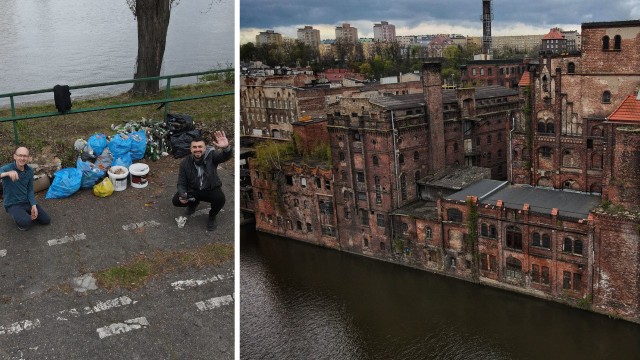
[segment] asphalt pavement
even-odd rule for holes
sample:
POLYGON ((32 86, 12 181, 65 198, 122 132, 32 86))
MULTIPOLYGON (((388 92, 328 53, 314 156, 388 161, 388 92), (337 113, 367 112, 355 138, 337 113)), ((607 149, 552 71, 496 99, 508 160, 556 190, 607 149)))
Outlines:
POLYGON ((0 210, 0 359, 232 359, 234 355, 234 261, 215 267, 176 271, 156 277, 138 290, 116 289, 109 291, 93 285, 91 274, 99 270, 117 266, 141 254, 151 255, 155 250, 174 250, 195 248, 210 243, 234 244, 234 178, 231 161, 219 170, 227 202, 218 216, 218 228, 213 232, 205 231, 209 204, 202 203, 183 228, 178 228, 174 218, 185 215, 185 209, 171 206, 171 198, 176 190, 178 160, 167 158, 150 163, 149 186, 139 189, 130 187, 105 198, 94 197, 91 190, 81 190, 67 199, 45 200, 45 192, 37 193, 36 199, 52 217, 52 223, 47 226, 34 225, 29 231, 20 231, 6 212, 0 210))

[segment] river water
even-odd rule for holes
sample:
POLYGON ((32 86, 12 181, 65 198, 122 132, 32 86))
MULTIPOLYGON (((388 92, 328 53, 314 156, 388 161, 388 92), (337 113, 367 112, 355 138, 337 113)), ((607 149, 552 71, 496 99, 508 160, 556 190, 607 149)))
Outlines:
MULTIPOLYGON (((0 8, 0 93, 53 88, 57 84, 74 85, 132 79, 135 71, 137 51, 137 32, 136 21, 124 0, 1 0, 0 8)), ((162 75, 204 71, 219 67, 233 67, 234 57, 234 0, 183 0, 172 10, 162 71, 162 75)), ((72 96, 121 91, 129 89, 130 85, 88 90, 73 90, 72 96)), ((16 98, 16 102, 52 99, 52 93, 42 95, 16 98)), ((0 106, 8 105, 8 99, 0 99, 0 106)), ((183 81, 195 82, 193 78, 183 81)))
POLYGON ((241 359, 636 359, 640 358, 640 326, 558 304, 420 271, 256 232, 248 227, 242 227, 241 235, 241 359))

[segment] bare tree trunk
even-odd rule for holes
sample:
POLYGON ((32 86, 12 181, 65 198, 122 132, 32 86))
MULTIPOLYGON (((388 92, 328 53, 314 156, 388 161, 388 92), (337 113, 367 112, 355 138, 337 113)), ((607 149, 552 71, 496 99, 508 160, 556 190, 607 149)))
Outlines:
MULTIPOLYGON (((170 18, 171 0, 137 0, 136 5, 136 12, 138 35, 138 50, 135 79, 147 77, 159 76, 161 69, 166 42, 167 32, 170 18)), ((136 95, 155 93, 159 92, 159 81, 138 82, 134 84, 130 92, 136 95)))

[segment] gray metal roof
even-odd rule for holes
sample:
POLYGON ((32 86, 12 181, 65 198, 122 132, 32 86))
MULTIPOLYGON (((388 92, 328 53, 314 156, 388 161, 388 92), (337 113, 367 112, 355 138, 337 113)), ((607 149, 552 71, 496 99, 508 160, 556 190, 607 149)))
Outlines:
POLYGON ((496 205, 498 200, 502 200, 504 206, 508 208, 517 209, 522 209, 524 204, 529 204, 531 212, 535 212, 545 214, 550 214, 553 208, 558 208, 558 216, 576 219, 586 219, 591 209, 595 208, 600 205, 601 200, 599 196, 582 193, 549 189, 538 188, 526 185, 507 185, 507 183, 493 180, 481 180, 462 190, 449 196, 447 199, 462 201, 466 200, 466 196, 470 195, 478 196, 480 204, 496 205))
MULTIPOLYGON (((425 105, 425 101, 423 92, 418 94, 393 95, 380 97, 369 100, 373 104, 378 105, 391 110, 395 110, 416 107, 425 105)), ((486 86, 475 88, 475 96, 476 100, 480 100, 489 98, 511 96, 518 95, 518 91, 500 86, 496 85, 494 86, 486 86)), ((443 104, 456 103, 457 101, 456 89, 443 89, 443 104)))

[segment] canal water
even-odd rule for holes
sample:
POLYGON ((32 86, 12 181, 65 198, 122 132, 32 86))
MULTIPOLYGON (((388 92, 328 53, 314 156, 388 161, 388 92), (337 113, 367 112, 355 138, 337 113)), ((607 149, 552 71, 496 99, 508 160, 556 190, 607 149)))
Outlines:
POLYGON ((246 226, 241 229, 241 359, 636 359, 640 358, 640 326, 562 305, 429 273, 260 233, 246 226))
MULTIPOLYGON (((52 88, 57 84, 74 85, 132 79, 135 71, 137 51, 137 28, 136 21, 124 0, 1 0, 0 5, 0 93, 52 88)), ((210 70, 218 66, 233 67, 234 57, 234 0, 184 0, 172 9, 162 73, 166 75, 210 70)), ((72 96, 126 91, 131 84, 114 87, 72 91, 72 96)), ((16 98, 16 102, 52 100, 52 94, 16 98)), ((9 100, 0 99, 0 106, 8 106, 9 100)), ((195 82, 194 77, 180 82, 195 82)))

